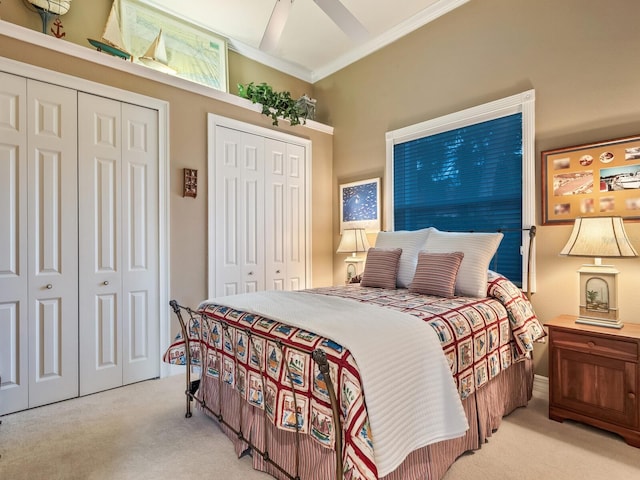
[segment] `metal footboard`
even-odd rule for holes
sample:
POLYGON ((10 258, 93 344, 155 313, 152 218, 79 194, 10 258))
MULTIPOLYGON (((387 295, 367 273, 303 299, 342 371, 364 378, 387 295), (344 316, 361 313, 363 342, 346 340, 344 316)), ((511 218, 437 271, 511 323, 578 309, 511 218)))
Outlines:
MULTIPOLYGON (((206 370, 205 362, 208 357, 208 350, 213 350, 217 356, 220 352, 214 342, 208 342, 213 319, 193 309, 179 305, 176 300, 171 300, 170 304, 179 321, 182 334, 185 341, 186 383, 186 410, 185 417, 192 417, 192 401, 197 401, 203 409, 211 413, 218 421, 226 426, 239 439, 247 444, 268 463, 273 466, 290 480, 300 480, 300 436, 302 434, 296 421, 295 442, 295 472, 291 473, 274 461, 269 454, 268 431, 266 424, 270 421, 264 408, 262 415, 265 450, 258 448, 242 430, 242 401, 238 410, 239 430, 226 421, 222 412, 223 401, 222 396, 224 385, 222 368, 218 376, 218 412, 208 406, 202 394, 198 394, 200 379, 191 380, 192 363, 191 355, 194 339, 189 335, 195 322, 200 322, 197 330, 200 332, 197 344, 201 361, 201 376, 206 370), (208 332, 206 340, 202 338, 202 331, 208 332)), ((342 437, 342 422, 335 389, 330 374, 329 364, 325 351, 319 348, 310 353, 313 360, 317 365, 326 385, 330 400, 335 431, 336 480, 343 480, 342 437)), ((231 327, 247 334, 249 347, 253 353, 258 354, 253 338, 258 337, 267 340, 274 340, 254 331, 242 329, 235 325, 230 325, 223 319, 218 318, 214 320, 222 325, 224 336, 231 327)), ((285 364, 294 400, 294 408, 297 412, 297 396, 289 366, 286 361, 285 364)), ((266 374, 261 361, 259 365, 263 391, 265 391, 266 374)), ((306 355, 310 352, 287 344, 286 348, 296 350, 306 355)), ((235 351, 236 346, 233 344, 235 365, 237 373, 238 361, 235 351)), ((278 347, 282 355, 284 355, 282 342, 277 342, 278 347)))

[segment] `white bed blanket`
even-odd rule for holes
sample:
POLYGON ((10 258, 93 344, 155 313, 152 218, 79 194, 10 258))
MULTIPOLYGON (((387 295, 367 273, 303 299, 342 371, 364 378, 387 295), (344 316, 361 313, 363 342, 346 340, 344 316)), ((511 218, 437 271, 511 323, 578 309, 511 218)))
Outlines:
POLYGON ((361 377, 373 440, 374 454, 379 477, 383 477, 397 468, 411 451, 432 443, 461 436, 468 428, 467 420, 450 370, 435 331, 424 321, 404 313, 347 299, 302 292, 267 291, 221 297, 205 301, 201 304, 216 304, 256 314, 316 333, 339 343, 350 350, 358 365, 361 377))

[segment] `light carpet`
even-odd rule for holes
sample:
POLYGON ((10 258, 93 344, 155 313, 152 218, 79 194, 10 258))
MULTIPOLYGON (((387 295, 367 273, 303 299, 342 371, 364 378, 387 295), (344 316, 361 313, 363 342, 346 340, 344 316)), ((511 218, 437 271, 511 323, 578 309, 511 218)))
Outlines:
MULTIPOLYGON (((0 480, 31 480, 83 479, 92 480, 153 480, 197 478, 219 480, 264 480, 272 477, 252 470, 250 457, 236 458, 231 443, 212 420, 196 410, 190 420, 184 417, 184 377, 180 375, 158 380, 152 380, 92 395, 0 417, 0 480)), ((570 421, 559 423, 547 419, 547 399, 535 396, 527 408, 520 408, 505 418, 498 432, 478 451, 462 456, 447 473, 444 480, 481 480, 512 479, 525 480, 558 479, 610 480, 640 478, 640 449, 628 446, 618 436, 570 421)))

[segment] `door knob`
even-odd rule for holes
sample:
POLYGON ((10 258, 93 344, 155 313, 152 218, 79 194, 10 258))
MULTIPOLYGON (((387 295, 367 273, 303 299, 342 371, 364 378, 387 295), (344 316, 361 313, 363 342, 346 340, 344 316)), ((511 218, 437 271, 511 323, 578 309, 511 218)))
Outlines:
POLYGON ((252 271, 247 274, 249 275, 253 275, 253 272, 252 271))
POLYGON ((48 289, 52 289, 53 287, 53 285, 51 284, 47 284, 46 287, 48 289))
POLYGON ((280 270, 276 270, 276 274, 280 274, 281 273, 280 270))
POLYGON ((103 283, 103 285, 107 286, 108 284, 109 286, 109 281, 106 281, 106 279, 103 283))

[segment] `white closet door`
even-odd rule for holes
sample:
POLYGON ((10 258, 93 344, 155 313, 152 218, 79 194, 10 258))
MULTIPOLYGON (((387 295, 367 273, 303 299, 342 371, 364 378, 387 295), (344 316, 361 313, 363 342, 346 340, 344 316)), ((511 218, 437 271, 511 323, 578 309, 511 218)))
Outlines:
POLYGON ((33 407, 78 396, 78 261, 77 184, 77 93, 73 90, 36 81, 28 80, 28 165, 29 201, 28 212, 29 288, 29 406, 33 407))
POLYGON ((80 138, 79 172, 80 178, 80 285, 80 391, 83 395, 159 376, 158 269, 158 111, 82 93, 79 98, 80 138))
POLYGON ((297 290, 306 287, 306 249, 305 220, 306 216, 305 181, 305 150, 303 146, 295 145, 267 138, 265 150, 265 207, 266 283, 268 289, 283 290, 297 290))
POLYGON ((216 217, 215 237, 216 241, 216 295, 228 295, 263 290, 265 285, 264 252, 264 141, 262 137, 222 127, 216 127, 215 175, 216 179, 215 203, 216 217))
POLYGON ((28 288, 27 250, 22 243, 27 239, 27 199, 26 98, 27 80, 23 77, 0 73, 0 226, 0 311, 0 415, 28 408, 28 336, 23 332, 27 332, 28 288))
POLYGON ((285 205, 285 230, 287 237, 286 243, 287 247, 286 268, 286 290, 306 289, 306 187, 305 182, 306 178, 305 165, 305 148, 299 145, 287 144, 286 173, 287 177, 285 205))
POLYGON ((264 214, 265 210, 264 199, 264 139, 258 136, 244 133, 241 154, 242 175, 241 208, 242 235, 239 236, 240 245, 242 250, 242 292, 253 292, 265 290, 264 239, 264 214))
POLYGON ((78 162, 80 202, 78 208, 81 236, 79 245, 80 269, 79 302, 80 322, 80 394, 83 395, 122 385, 122 299, 121 264, 122 260, 121 223, 121 161, 122 153, 121 130, 121 104, 116 101, 79 92, 78 117, 79 121, 79 155, 78 162))
POLYGON ((158 303, 159 281, 158 248, 158 111, 129 104, 122 104, 123 147, 122 152, 122 231, 123 237, 122 250, 123 326, 122 331, 123 383, 127 384, 159 376, 159 308, 158 303))
POLYGON ((265 150, 265 251, 266 288, 273 290, 287 290, 286 279, 287 242, 286 202, 287 181, 286 166, 286 157, 287 143, 267 138, 265 150))

